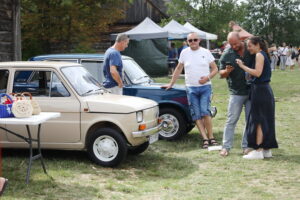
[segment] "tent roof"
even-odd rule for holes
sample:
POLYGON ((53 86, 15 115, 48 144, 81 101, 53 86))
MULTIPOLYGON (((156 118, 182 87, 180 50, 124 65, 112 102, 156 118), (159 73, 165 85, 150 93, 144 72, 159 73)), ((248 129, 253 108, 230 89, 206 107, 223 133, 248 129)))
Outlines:
POLYGON ((232 27, 232 30, 239 33, 239 37, 243 40, 247 39, 248 38, 253 36, 252 34, 244 30, 243 28, 236 24, 235 23, 232 27))
MULTIPOLYGON (((164 30, 149 18, 147 16, 142 22, 132 29, 123 33, 127 34, 130 38, 130 39, 137 40, 150 39, 163 38, 167 38, 168 36, 168 32, 164 30)), ((115 39, 117 35, 118 34, 111 34, 111 39, 115 39)))
POLYGON ((184 27, 185 27, 189 29, 194 32, 195 32, 199 34, 200 38, 208 40, 215 40, 219 37, 217 35, 206 32, 199 29, 194 26, 188 22, 187 21, 184 25, 184 27))
POLYGON ((163 29, 168 32, 168 35, 169 39, 183 39, 187 37, 187 36, 191 31, 191 30, 185 27, 176 21, 172 19, 169 23, 164 26, 163 29))

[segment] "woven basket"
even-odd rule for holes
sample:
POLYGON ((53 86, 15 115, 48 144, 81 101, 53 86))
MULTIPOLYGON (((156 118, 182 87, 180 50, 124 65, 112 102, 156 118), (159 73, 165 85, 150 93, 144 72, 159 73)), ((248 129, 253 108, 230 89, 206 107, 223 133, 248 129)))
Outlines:
POLYGON ((30 97, 30 102, 32 106, 33 110, 33 113, 31 114, 35 115, 39 115, 41 111, 41 109, 37 101, 33 99, 31 93, 27 92, 24 92, 21 94, 25 96, 26 95, 30 97))
POLYGON ((14 103, 13 102, 12 111, 13 113, 16 118, 26 118, 32 116, 33 110, 30 100, 26 99, 27 98, 23 95, 21 94, 17 94, 15 95, 16 99, 14 103))

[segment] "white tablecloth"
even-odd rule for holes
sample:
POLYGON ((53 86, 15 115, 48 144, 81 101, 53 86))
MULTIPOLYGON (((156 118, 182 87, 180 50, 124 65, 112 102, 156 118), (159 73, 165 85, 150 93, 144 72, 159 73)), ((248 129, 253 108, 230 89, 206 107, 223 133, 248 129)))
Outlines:
POLYGON ((42 112, 38 115, 34 115, 30 117, 26 118, 0 118, 0 124, 8 124, 25 125, 37 125, 42 123, 50 119, 60 117, 60 113, 56 112, 42 112))

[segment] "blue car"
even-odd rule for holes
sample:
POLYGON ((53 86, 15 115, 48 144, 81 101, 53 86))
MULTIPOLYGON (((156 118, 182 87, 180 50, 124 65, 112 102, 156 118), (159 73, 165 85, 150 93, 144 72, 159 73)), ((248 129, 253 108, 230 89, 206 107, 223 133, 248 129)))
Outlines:
MULTIPOLYGON (((122 58, 124 69, 124 86, 123 95, 135 96, 153 100, 159 103, 160 115, 163 124, 162 129, 159 134, 161 139, 172 140, 177 139, 184 135, 194 128, 194 122, 192 121, 188 106, 186 91, 184 86, 176 86, 169 90, 161 89, 161 83, 155 83, 133 59, 123 55, 122 58)), ((33 61, 39 61, 43 60, 54 61, 65 61, 69 62, 80 63, 101 83, 104 81, 103 68, 103 64, 104 54, 51 54, 49 55, 42 55, 33 57, 28 60, 33 61)), ((214 116, 216 112, 214 111, 214 116)))

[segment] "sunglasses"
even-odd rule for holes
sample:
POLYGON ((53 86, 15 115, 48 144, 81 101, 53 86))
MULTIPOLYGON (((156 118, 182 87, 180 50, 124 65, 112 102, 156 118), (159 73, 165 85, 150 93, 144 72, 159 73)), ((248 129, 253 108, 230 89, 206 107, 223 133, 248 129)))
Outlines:
POLYGON ((189 43, 194 42, 196 42, 200 39, 189 39, 188 41, 189 43))

